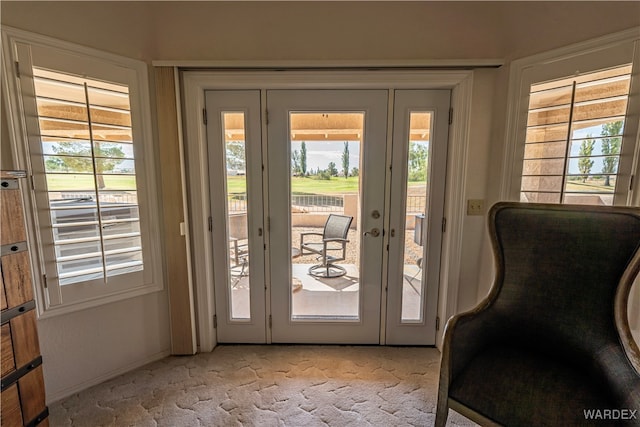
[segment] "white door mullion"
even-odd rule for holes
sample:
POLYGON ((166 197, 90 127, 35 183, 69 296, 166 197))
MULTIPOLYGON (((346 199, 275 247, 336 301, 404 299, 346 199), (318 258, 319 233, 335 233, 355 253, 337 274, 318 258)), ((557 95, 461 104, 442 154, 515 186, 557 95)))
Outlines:
POLYGON ((269 244, 270 238, 269 215, 269 199, 268 195, 269 185, 269 165, 267 153, 268 153, 268 129, 267 96, 267 90, 263 89, 260 92, 261 127, 261 131, 262 185, 262 208, 263 222, 264 262, 264 274, 265 296, 264 306, 265 314, 265 326, 266 342, 270 344, 272 341, 272 331, 270 323, 268 319, 272 319, 271 299, 272 301, 270 265, 271 253, 269 244))

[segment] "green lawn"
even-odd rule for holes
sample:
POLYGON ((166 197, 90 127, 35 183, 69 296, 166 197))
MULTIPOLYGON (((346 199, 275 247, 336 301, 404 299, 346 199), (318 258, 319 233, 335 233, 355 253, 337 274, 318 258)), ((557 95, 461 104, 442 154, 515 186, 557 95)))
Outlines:
MULTIPOLYGON (((292 191, 296 194, 338 194, 358 193, 358 183, 359 177, 351 177, 347 178, 335 177, 329 180, 317 180, 312 178, 292 177, 291 179, 292 191)), ((227 176, 227 189, 228 193, 244 193, 246 190, 246 176, 227 176)))
MULTIPOLYGON (((333 177, 329 180, 321 180, 312 178, 292 177, 291 180, 292 192, 295 194, 356 194, 359 190, 359 177, 351 177, 347 178, 339 177, 333 177)), ((246 176, 227 176, 227 189, 228 193, 244 193, 246 190, 246 176)), ((425 185, 421 181, 414 185, 425 185)))
POLYGON ((587 180, 584 184, 581 180, 567 180, 567 191, 589 192, 604 193, 613 193, 615 188, 615 179, 611 179, 610 186, 604 186, 604 179, 595 179, 591 180, 587 180))
POLYGON ((329 180, 323 180, 311 178, 296 177, 292 177, 291 185, 293 194, 356 194, 359 190, 359 177, 350 177, 345 179, 344 177, 334 177, 329 180))
MULTIPOLYGON (((93 175, 89 174, 47 174, 47 186, 49 191, 94 191, 95 185, 93 175)), ((111 175, 103 175, 105 186, 102 190, 115 190, 136 191, 136 182, 134 176, 111 175)))

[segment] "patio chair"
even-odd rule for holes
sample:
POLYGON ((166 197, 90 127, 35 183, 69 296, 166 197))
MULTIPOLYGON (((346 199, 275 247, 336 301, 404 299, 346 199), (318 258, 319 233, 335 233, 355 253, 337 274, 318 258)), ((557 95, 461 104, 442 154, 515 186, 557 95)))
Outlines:
POLYGON ((495 425, 558 426, 589 425, 636 425, 640 406, 640 350, 631 335, 627 311, 630 289, 640 269, 640 211, 636 208, 505 203, 494 205, 489 215, 489 228, 496 268, 494 283, 487 297, 472 310, 452 317, 447 323, 444 334, 436 419, 435 426, 445 426, 449 407, 484 426, 495 425), (606 418, 608 413, 618 418, 606 418))
POLYGON ((235 265, 230 266, 230 273, 232 289, 236 287, 240 282, 243 277, 249 277, 249 261, 248 252, 243 253, 245 254, 241 254, 236 258, 235 265))
POLYGON ((242 278, 248 276, 249 251, 248 242, 248 235, 247 218, 246 214, 233 214, 228 217, 229 231, 229 254, 231 258, 232 265, 230 267, 230 272, 232 279, 232 287, 235 288, 242 278))
POLYGON ((421 257, 416 260, 416 262, 417 270, 409 280, 410 283, 412 283, 414 279, 415 280, 418 275, 422 273, 422 266, 423 258, 421 257))
POLYGON ((329 278, 341 277, 346 274, 345 268, 334 264, 334 262, 346 259, 346 244, 348 243, 347 236, 353 217, 349 216, 330 214, 325 224, 323 233, 311 232, 305 232, 300 234, 300 249, 301 255, 313 254, 317 254, 320 263, 310 267, 308 271, 310 275, 318 277, 329 278), (314 242, 304 238, 310 236, 322 236, 321 242, 316 238, 314 242))
POLYGON ((247 215, 244 213, 240 214, 233 214, 229 215, 228 219, 230 250, 230 255, 234 263, 234 267, 240 265, 248 254, 248 236, 247 215))

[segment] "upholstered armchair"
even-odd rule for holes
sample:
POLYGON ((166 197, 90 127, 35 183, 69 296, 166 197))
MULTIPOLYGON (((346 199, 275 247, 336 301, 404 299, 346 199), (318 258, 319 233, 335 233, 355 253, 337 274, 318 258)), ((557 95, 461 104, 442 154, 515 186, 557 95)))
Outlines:
POLYGON ((629 291, 640 268, 640 210, 635 208, 499 203, 489 213, 489 229, 495 257, 495 280, 487 297, 471 311, 452 317, 447 323, 444 336, 436 421, 436 426, 445 426, 449 407, 482 425, 533 426, 640 425, 640 352, 631 335, 627 314, 629 291))

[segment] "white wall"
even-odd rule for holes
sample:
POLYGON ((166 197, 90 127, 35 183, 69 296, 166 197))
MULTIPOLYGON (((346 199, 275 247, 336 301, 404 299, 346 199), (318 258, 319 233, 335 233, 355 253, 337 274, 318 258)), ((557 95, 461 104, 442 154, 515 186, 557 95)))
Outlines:
MULTIPOLYGON (((492 139, 491 126, 493 119, 493 104, 496 81, 497 70, 477 70, 474 74, 474 82, 472 98, 472 114, 469 133, 470 137, 466 175, 466 199, 480 199, 485 200, 485 213, 489 208, 489 204, 487 182, 489 178, 489 157, 492 139)), ((462 311, 472 308, 477 302, 478 289, 490 286, 493 270, 483 268, 487 262, 491 265, 491 256, 486 245, 486 215, 481 216, 465 216, 463 227, 464 241, 462 248, 462 258, 458 297, 458 310, 462 311)))
POLYGON ((169 355, 169 327, 166 291, 151 294, 39 321, 38 325, 44 372, 46 393, 48 402, 55 401, 134 368, 169 355))
MULTIPOLYGON (((533 54, 639 25, 640 2, 237 2, 55 2, 18 2, 2 0, 0 23, 149 62, 153 60, 352 60, 409 60, 499 58, 511 59, 533 54)), ((68 315, 41 321, 41 341, 48 395, 58 397, 163 354, 169 349, 169 335, 166 291, 68 315)), ((497 199, 503 139, 509 62, 501 69, 476 71, 474 78, 470 149, 465 179, 467 198, 486 199, 486 208, 497 199)), ((459 309, 469 308, 487 292, 492 276, 491 256, 485 236, 485 217, 466 217, 463 226, 463 263, 460 276, 459 309)), ((2 132, 2 166, 5 167, 6 135, 2 132)))

